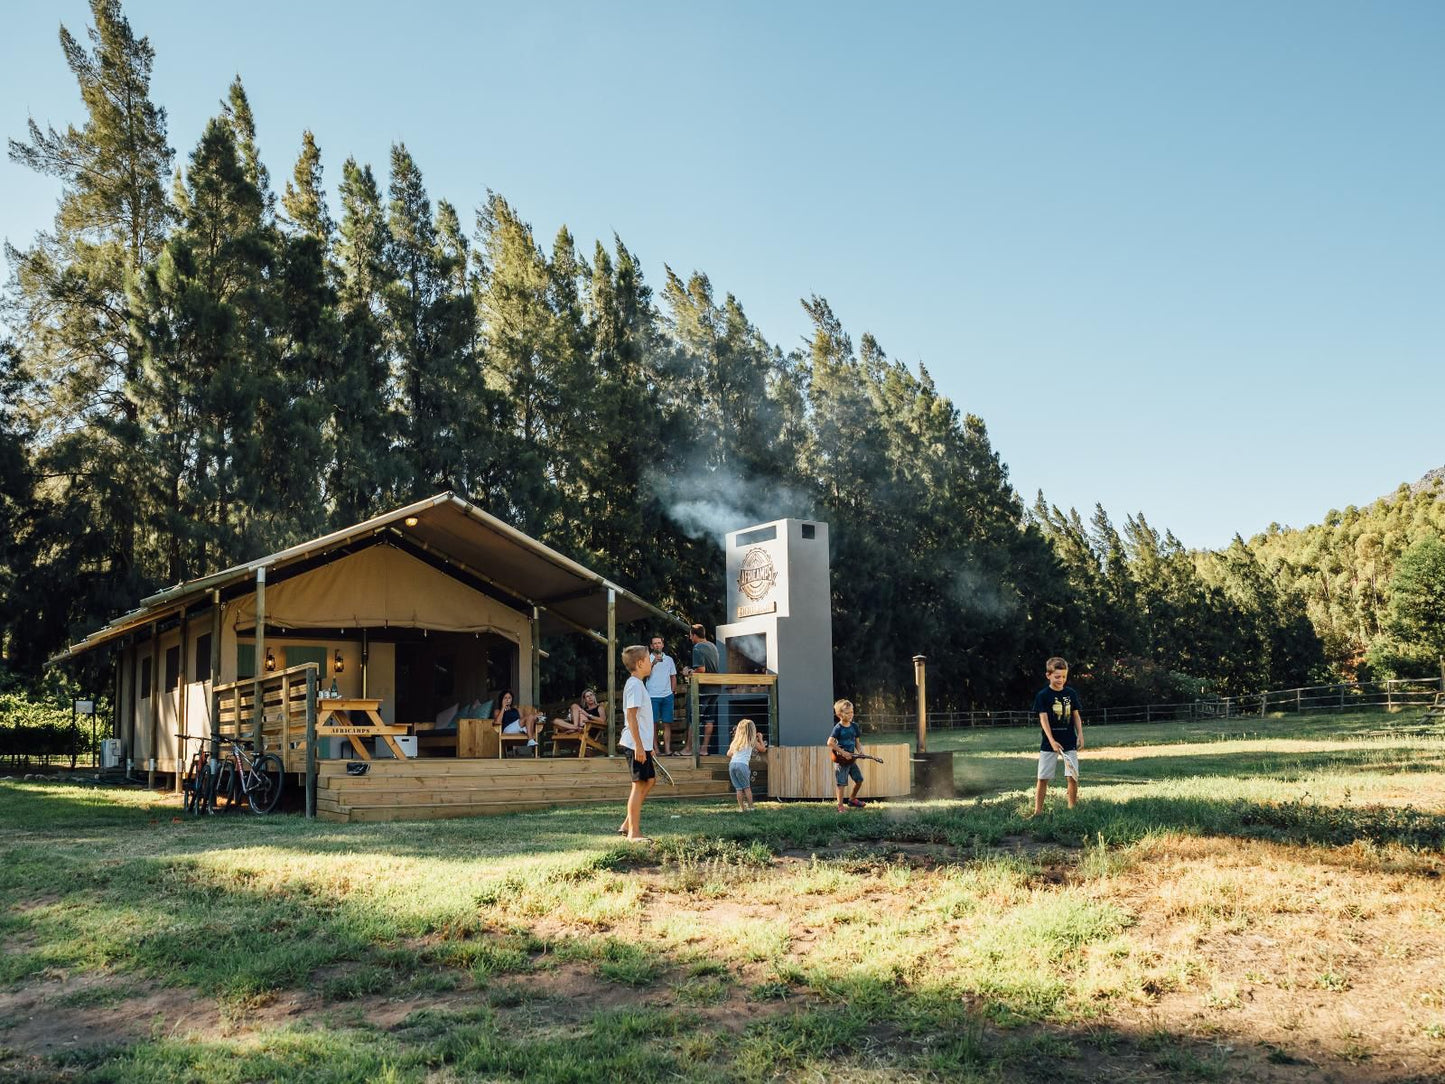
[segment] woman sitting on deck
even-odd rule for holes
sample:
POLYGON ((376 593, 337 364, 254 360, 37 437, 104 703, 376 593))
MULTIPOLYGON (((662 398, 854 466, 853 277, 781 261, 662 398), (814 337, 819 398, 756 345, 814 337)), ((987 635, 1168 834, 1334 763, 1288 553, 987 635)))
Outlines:
POLYGON ((514 706, 514 694, 509 690, 502 693, 493 721, 502 734, 527 734, 529 746, 535 744, 536 738, 537 716, 534 708, 527 718, 514 706))
POLYGON ((602 721, 602 712, 594 691, 590 689, 585 689, 580 699, 580 703, 575 702, 569 706, 566 718, 560 718, 554 721, 554 725, 557 730, 565 732, 579 732, 584 730, 588 725, 602 721))

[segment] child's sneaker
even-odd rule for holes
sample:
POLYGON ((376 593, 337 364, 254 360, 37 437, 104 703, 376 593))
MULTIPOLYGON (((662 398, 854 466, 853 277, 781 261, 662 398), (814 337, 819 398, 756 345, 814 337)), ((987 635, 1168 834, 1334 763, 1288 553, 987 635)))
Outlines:
POLYGON ((866 808, 866 802, 855 798, 850 798, 847 804, 854 808, 866 808))

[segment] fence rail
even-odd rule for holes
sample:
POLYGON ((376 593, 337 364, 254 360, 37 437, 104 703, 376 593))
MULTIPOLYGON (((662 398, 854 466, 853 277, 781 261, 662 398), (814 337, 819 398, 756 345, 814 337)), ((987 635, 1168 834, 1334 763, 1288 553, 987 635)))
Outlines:
MULTIPOLYGON (((1252 717, 1264 719, 1271 713, 1339 712, 1379 708, 1390 711, 1429 707, 1442 690, 1442 677, 1333 684, 1269 691, 1238 697, 1224 697, 1180 703, 1135 705, 1085 709, 1086 725, 1193 721, 1252 717)), ((1037 717, 1031 710, 996 710, 928 712, 928 729, 961 729, 979 727, 1038 726, 1037 717)), ((872 733, 910 731, 916 728, 917 712, 900 713, 873 713, 858 716, 864 730, 872 733)))

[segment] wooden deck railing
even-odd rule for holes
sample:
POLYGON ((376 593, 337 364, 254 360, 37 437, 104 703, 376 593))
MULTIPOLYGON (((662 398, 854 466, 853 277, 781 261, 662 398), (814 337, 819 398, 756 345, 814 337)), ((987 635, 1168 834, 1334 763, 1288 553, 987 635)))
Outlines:
MULTIPOLYGON (((702 719, 701 696, 719 697, 722 693, 742 691, 766 696, 768 701, 765 732, 769 746, 778 745, 778 711, 777 674, 759 674, 693 673, 689 679, 687 690, 688 726, 694 765, 699 765, 703 751, 699 747, 702 719)), ((714 700, 711 711, 720 752, 725 752, 732 733, 724 728, 725 720, 719 718, 718 701, 714 700)))
POLYGON ((307 663, 263 676, 216 686, 213 693, 213 755, 221 738, 234 737, 252 742, 257 754, 271 752, 281 757, 286 772, 306 776, 306 812, 308 817, 314 815, 316 756, 315 728, 318 669, 316 663, 307 663), (257 714, 256 699, 259 690, 262 711, 257 714))

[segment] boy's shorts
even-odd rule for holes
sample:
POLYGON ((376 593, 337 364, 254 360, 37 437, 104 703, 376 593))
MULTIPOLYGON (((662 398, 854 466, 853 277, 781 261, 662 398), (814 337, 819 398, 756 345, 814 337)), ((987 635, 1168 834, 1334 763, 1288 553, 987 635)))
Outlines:
POLYGON ((649 753, 645 762, 636 759, 634 750, 626 747, 621 747, 628 762, 633 782, 643 782, 656 778, 655 753, 649 753))
POLYGON ((860 783, 863 781, 863 775, 856 761, 852 761, 845 763, 835 763, 835 784, 840 787, 846 786, 850 777, 853 781, 860 783))
POLYGON ((750 765, 741 763, 730 763, 729 768, 730 781, 735 790, 745 790, 751 788, 751 772, 750 765))
POLYGON ((654 722, 659 724, 674 722, 674 696, 670 694, 662 697, 651 697, 654 722))
POLYGON ((1056 776, 1058 763, 1061 758, 1064 762, 1066 779, 1071 778, 1077 781, 1079 777, 1078 756, 1077 750, 1066 750, 1061 755, 1050 750, 1040 751, 1037 775, 1038 780, 1053 780, 1056 776))

